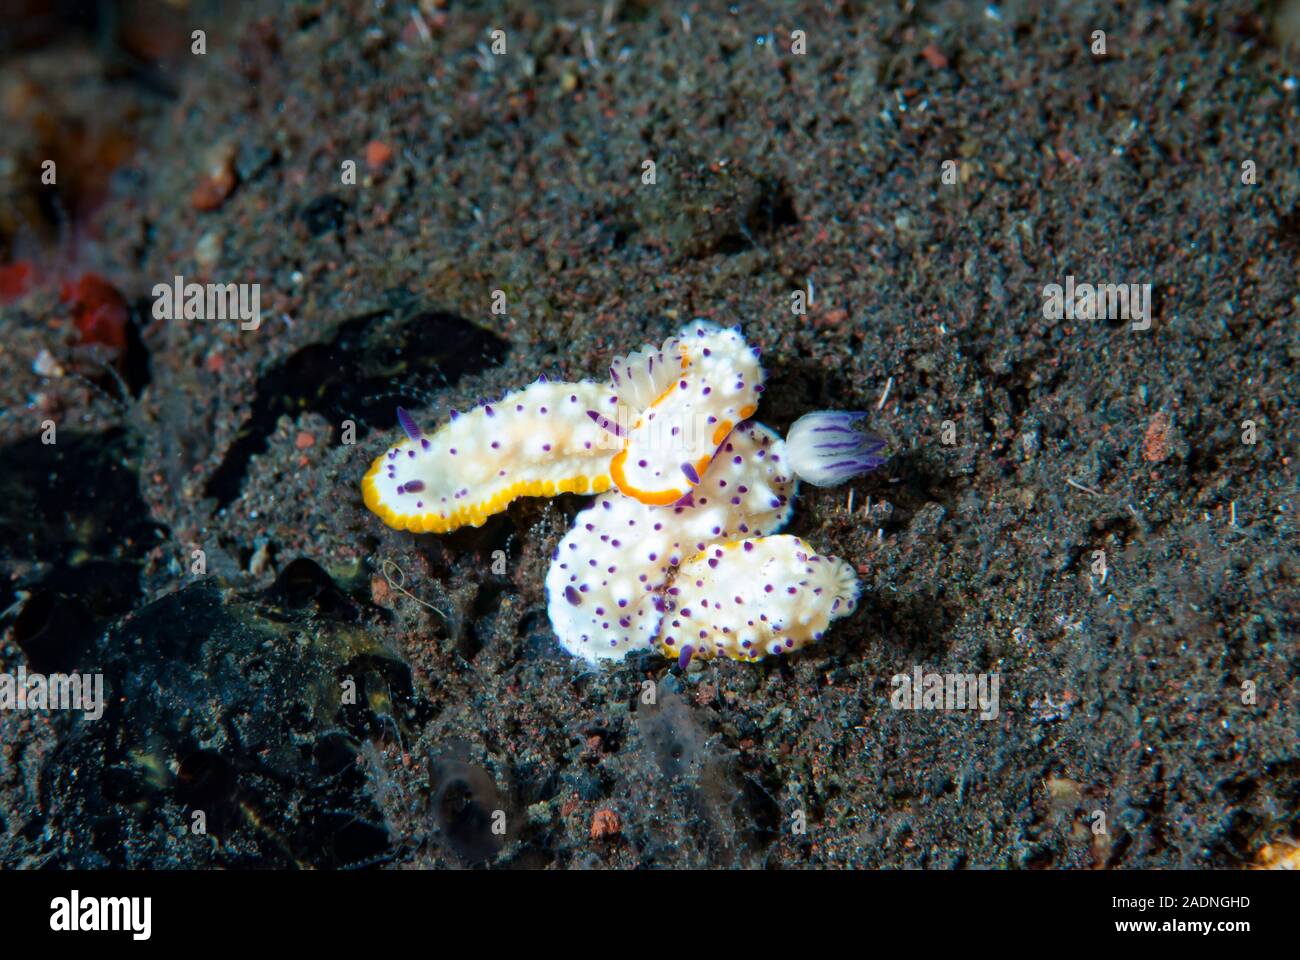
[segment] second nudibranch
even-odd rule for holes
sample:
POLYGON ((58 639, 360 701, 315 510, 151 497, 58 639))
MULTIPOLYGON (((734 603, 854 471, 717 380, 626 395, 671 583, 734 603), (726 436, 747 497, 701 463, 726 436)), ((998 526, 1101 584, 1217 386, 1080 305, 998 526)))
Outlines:
POLYGON ((444 533, 465 526, 477 526, 521 496, 550 496, 564 492, 603 492, 611 486, 608 468, 612 445, 608 435, 586 414, 593 409, 615 412, 617 397, 605 386, 590 382, 556 383, 541 380, 464 414, 453 413, 450 422, 426 437, 406 412, 399 408, 399 419, 407 437, 375 460, 362 482, 364 503, 390 527, 418 532, 444 533))
POLYGON ((696 487, 726 435, 755 412, 764 377, 756 352, 736 330, 697 320, 659 347, 645 347, 611 363, 609 382, 557 383, 542 379, 464 414, 453 412, 450 420, 432 434, 424 434, 405 410, 397 412, 406 438, 375 459, 362 482, 364 504, 392 528, 417 532, 448 532, 463 526, 477 526, 521 496, 551 496, 562 492, 601 493, 615 486, 624 494, 644 504, 665 505, 679 501, 696 487))

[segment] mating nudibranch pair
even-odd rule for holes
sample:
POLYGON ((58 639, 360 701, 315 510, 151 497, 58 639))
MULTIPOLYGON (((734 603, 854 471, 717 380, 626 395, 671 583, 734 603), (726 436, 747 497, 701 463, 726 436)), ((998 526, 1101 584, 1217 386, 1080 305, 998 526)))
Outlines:
POLYGON ((863 413, 818 412, 799 419, 784 442, 771 428, 750 421, 763 389, 763 368, 739 331, 697 320, 659 347, 646 347, 612 363, 609 383, 539 381, 465 414, 457 414, 433 435, 425 436, 404 410, 397 411, 406 438, 376 459, 361 484, 366 505, 392 528, 441 533, 466 525, 478 526, 520 496, 549 496, 565 492, 600 494, 556 549, 546 580, 549 618, 564 649, 589 661, 620 660, 636 650, 655 649, 686 664, 693 657, 725 656, 746 661, 793 650, 820 639, 829 622, 854 610, 859 589, 851 566, 835 558, 819 556, 798 537, 776 535, 790 516, 799 476, 818 486, 832 485, 881 465, 882 440, 856 429, 863 413))

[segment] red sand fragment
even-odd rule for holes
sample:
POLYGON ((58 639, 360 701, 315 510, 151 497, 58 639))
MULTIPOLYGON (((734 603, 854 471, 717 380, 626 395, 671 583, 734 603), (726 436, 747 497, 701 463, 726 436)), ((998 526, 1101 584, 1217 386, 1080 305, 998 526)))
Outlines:
POLYGON ((61 301, 71 304, 72 318, 83 342, 90 344, 100 344, 119 351, 125 350, 127 343, 127 326, 129 314, 126 302, 118 291, 102 277, 93 273, 86 273, 73 284, 64 283, 61 292, 61 301))
POLYGON ((32 287, 33 271, 30 261, 17 261, 13 263, 0 266, 0 303, 5 304, 11 303, 19 299, 28 293, 32 287))
POLYGON ((605 840, 618 835, 621 830, 621 823, 617 815, 613 810, 606 808, 597 811, 593 818, 590 831, 591 839, 595 841, 605 840))
POLYGON ((368 169, 374 173, 378 173, 387 167, 393 156, 393 149, 381 141, 373 140, 368 143, 365 148, 365 161, 368 169))
POLYGON ((923 49, 921 53, 931 67, 935 69, 945 69, 948 65, 948 59, 935 43, 932 42, 923 49))
POLYGON ((1170 442, 1169 438, 1170 424, 1170 417, 1163 411, 1158 411, 1150 422, 1145 434, 1142 451, 1144 459, 1152 463, 1159 463, 1166 459, 1170 452, 1170 442))

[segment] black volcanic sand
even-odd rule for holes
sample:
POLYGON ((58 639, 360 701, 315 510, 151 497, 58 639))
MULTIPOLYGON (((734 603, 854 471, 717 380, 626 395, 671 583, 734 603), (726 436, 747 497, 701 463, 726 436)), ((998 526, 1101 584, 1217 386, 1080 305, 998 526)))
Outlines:
MULTIPOLYGON (((187 54, 188 22, 176 25, 166 65, 124 69, 87 35, 9 50, 0 71, 9 118, 0 166, 0 254, 43 264, 46 282, 0 309, 0 564, 9 580, 0 668, 102 671, 114 699, 103 718, 0 713, 0 865, 575 866, 1240 867, 1300 829, 1296 479, 1300 215, 1294 3, 1063 4, 699 5, 690 15, 648 2, 471 11, 355 1, 245 16, 193 10, 210 31, 206 56, 187 54), (480 529, 422 537, 387 529, 361 505, 359 478, 396 433, 394 405, 409 405, 425 425, 538 377, 602 377, 609 357, 663 338, 693 316, 738 324, 762 350, 769 383, 758 417, 781 430, 813 408, 865 409, 889 445, 887 466, 838 490, 803 489, 790 531, 859 567, 863 602, 818 645, 787 659, 677 667, 653 656, 592 670, 561 653, 547 623, 542 586, 548 557, 585 498, 521 501, 480 529), (23 100, 50 106, 71 130, 109 118, 133 145, 95 205, 31 185, 49 134, 23 100), (100 272, 135 306, 138 377, 122 386, 74 340, 57 282, 100 272), (263 325, 152 317, 151 289, 175 278, 261 284, 263 325), (1115 320, 1043 320, 1043 289, 1066 279, 1153 284, 1151 329, 1115 320), (999 675, 999 715, 891 709, 891 676, 924 670, 999 675), (215 167, 234 189, 211 211, 191 201, 215 167), (392 150, 381 169, 366 165, 371 140, 392 150), (791 314, 792 291, 812 289, 807 316, 791 314), (47 417, 60 428, 55 447, 37 439, 47 417), (506 30, 507 54, 491 55, 491 29, 506 30), (1095 29, 1107 31, 1106 57, 1088 50, 1095 29), (794 29, 806 30, 807 55, 790 52, 794 29), (343 161, 357 161, 357 184, 341 183, 343 161)), ((101 150, 67 150, 66 176, 101 150)))

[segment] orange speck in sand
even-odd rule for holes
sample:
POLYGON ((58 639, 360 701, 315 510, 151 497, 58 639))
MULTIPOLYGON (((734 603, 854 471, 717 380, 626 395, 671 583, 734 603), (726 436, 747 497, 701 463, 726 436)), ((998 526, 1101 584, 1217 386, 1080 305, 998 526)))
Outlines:
POLYGON ((1166 459, 1170 452, 1169 432, 1170 426, 1170 417, 1163 411, 1158 411, 1150 422, 1145 435, 1142 450, 1144 459, 1152 463, 1158 463, 1166 459))
POLYGON ((945 69, 948 65, 948 58, 933 41, 920 52, 929 65, 935 69, 945 69))
POLYGON ((597 811, 593 818, 590 833, 592 840, 599 841, 611 838, 619 834, 621 830, 621 823, 617 815, 613 810, 606 808, 597 811))
POLYGON ((389 163, 393 156, 393 149, 383 142, 378 140, 372 140, 365 146, 365 161, 368 169, 375 173, 381 172, 389 163))

